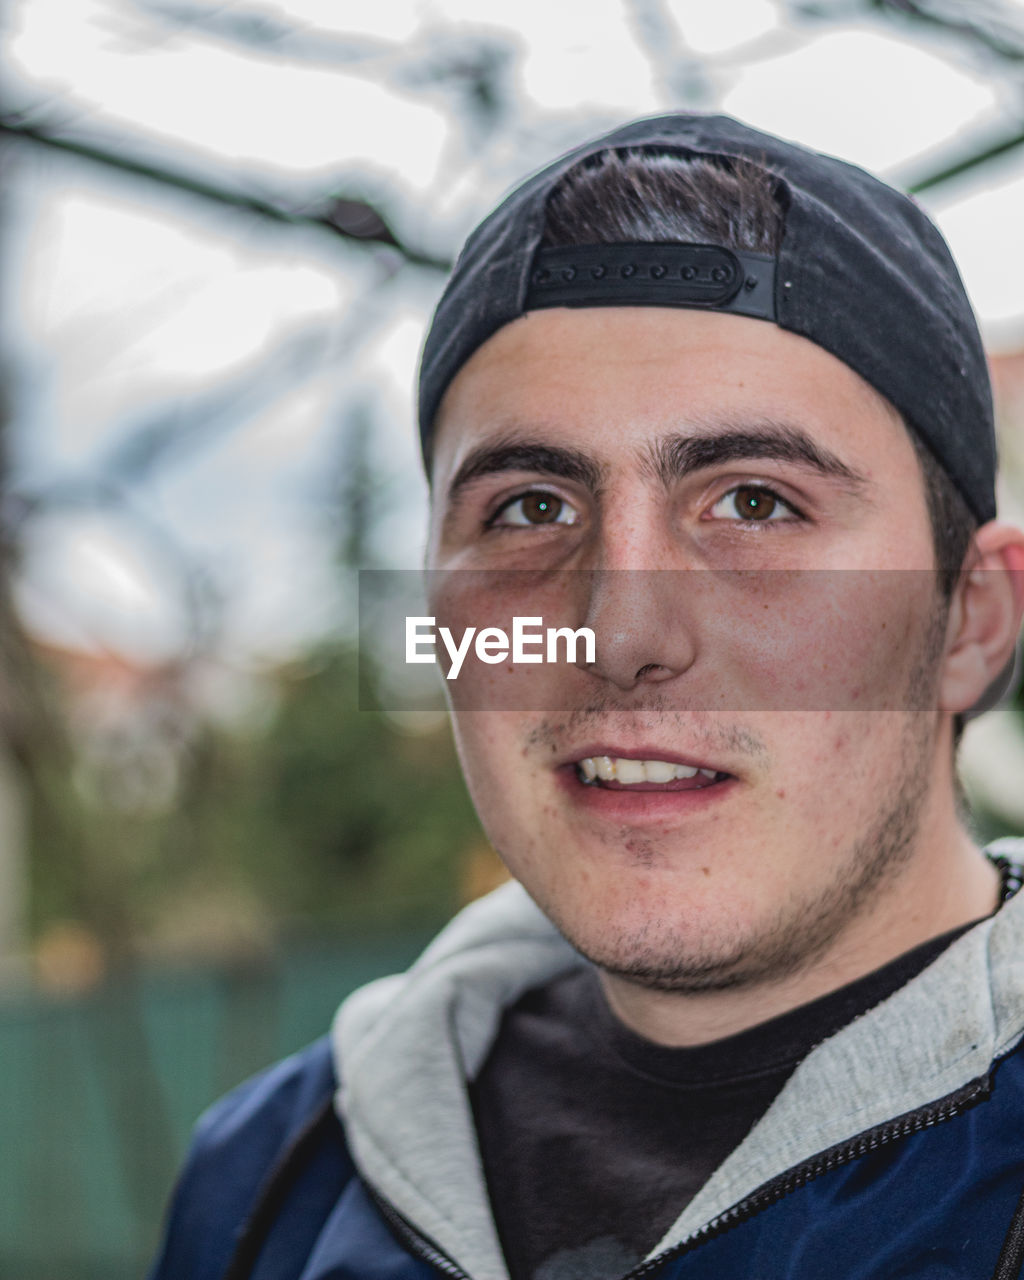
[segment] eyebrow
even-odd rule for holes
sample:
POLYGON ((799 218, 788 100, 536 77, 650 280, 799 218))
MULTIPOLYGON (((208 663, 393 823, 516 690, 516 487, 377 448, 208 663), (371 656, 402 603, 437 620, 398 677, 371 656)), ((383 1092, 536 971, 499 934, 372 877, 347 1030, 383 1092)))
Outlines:
POLYGON ((660 440, 645 448, 641 454, 642 464, 666 487, 696 471, 727 463, 744 460, 767 460, 793 463, 813 470, 825 477, 841 482, 851 492, 860 492, 870 484, 867 476, 851 467, 835 454, 815 441, 803 428, 790 424, 766 421, 755 425, 730 426, 726 424, 707 434, 677 434, 660 440))
POLYGON ((604 476, 604 468, 582 451, 524 440, 499 442, 481 446, 469 453, 456 472, 447 489, 447 503, 452 504, 464 488, 479 477, 510 471, 539 472, 578 483, 592 490, 598 489, 604 476))
MULTIPOLYGON (((725 463, 748 460, 767 460, 794 463, 840 483, 851 492, 859 493, 869 486, 868 478, 816 441, 800 426, 768 420, 753 425, 716 422, 697 434, 674 433, 647 446, 640 453, 641 465, 666 487, 695 472, 725 463)), ((482 445, 467 454, 447 488, 447 504, 450 508, 467 486, 480 477, 510 471, 536 472, 576 482, 596 492, 605 480, 606 468, 582 451, 535 441, 506 439, 482 445)))

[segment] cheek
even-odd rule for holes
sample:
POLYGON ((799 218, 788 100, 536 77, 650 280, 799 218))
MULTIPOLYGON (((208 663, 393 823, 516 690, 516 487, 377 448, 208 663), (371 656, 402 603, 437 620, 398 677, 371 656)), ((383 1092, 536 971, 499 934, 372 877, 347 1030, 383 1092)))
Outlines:
POLYGON ((774 734, 766 723, 765 734, 771 737, 773 754, 777 767, 772 780, 775 798, 780 802, 777 812, 794 847, 817 850, 826 857, 830 849, 845 848, 856 833, 870 828, 875 817, 890 801, 894 786, 900 786, 908 767, 908 736, 923 743, 926 731, 918 716, 902 711, 827 711, 765 717, 766 721, 777 720, 774 734))
POLYGON ((535 812, 537 787, 528 776, 528 749, 524 746, 525 736, 520 716, 513 713, 485 712, 453 714, 453 728, 457 750, 468 789, 479 818, 493 844, 500 850, 507 846, 527 815, 535 812))
POLYGON ((481 825, 511 874, 544 895, 544 885, 571 885, 586 880, 589 874, 578 858, 567 856, 578 835, 559 801, 559 789, 548 766, 548 756, 554 752, 543 718, 519 713, 490 711, 472 714, 452 714, 455 739, 466 783, 481 825))
POLYGON ((719 610, 710 647, 731 656, 731 678, 742 692, 737 709, 803 712, 903 711, 917 707, 919 678, 929 659, 935 604, 933 575, 926 572, 835 570, 763 573, 744 587, 744 597, 719 610))

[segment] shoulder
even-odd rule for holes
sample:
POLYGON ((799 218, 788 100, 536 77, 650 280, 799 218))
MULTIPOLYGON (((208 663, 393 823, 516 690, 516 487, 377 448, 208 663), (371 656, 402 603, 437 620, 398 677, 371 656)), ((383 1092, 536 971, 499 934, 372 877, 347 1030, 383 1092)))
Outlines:
POLYGON ((243 1229, 269 1180, 298 1142, 306 1142, 301 1161, 315 1174, 320 1194, 312 1198, 298 1194, 307 1171, 300 1167, 294 1173, 297 1223, 291 1224, 298 1235, 316 1233, 333 1200, 352 1172, 339 1124, 330 1122, 329 1109, 337 1084, 327 1037, 250 1079, 213 1105, 200 1119, 170 1206, 163 1247, 150 1280, 213 1280, 223 1274, 243 1229), (308 1137, 319 1116, 328 1122, 320 1124, 311 1144, 308 1137))
POLYGON ((241 1084, 207 1110, 196 1125, 192 1154, 235 1163, 242 1157, 247 1164, 268 1160, 300 1130, 314 1112, 334 1095, 337 1085, 328 1039, 323 1037, 301 1051, 283 1060, 241 1084))

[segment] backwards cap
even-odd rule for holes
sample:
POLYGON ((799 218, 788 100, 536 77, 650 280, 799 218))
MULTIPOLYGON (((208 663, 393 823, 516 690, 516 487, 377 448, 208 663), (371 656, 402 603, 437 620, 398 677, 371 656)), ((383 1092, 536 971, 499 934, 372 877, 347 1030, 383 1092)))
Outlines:
POLYGON ((848 365, 893 404, 946 470, 980 523, 994 518, 996 457, 990 383, 979 331, 959 274, 943 238, 915 202, 858 168, 760 132, 727 117, 678 113, 635 121, 570 152, 523 183, 470 235, 436 310, 421 358, 419 415, 423 453, 427 456, 435 418, 446 388, 473 352, 506 323, 537 307, 625 305, 685 306, 759 316, 814 342, 848 365), (743 158, 773 175, 785 228, 775 256, 738 253, 721 246, 632 245, 592 250, 540 249, 548 197, 564 173, 583 158, 614 149, 646 149, 653 153, 724 160, 743 158))

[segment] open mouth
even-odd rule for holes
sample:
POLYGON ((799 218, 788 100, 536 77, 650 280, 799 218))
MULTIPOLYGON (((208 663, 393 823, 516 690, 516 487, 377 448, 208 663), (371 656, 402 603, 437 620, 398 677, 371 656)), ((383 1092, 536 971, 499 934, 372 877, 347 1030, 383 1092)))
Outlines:
POLYGON ((604 755, 582 758, 575 765, 577 779, 585 785, 604 789, 658 791, 674 791, 702 789, 730 779, 730 774, 709 768, 655 759, 637 759, 604 755))

